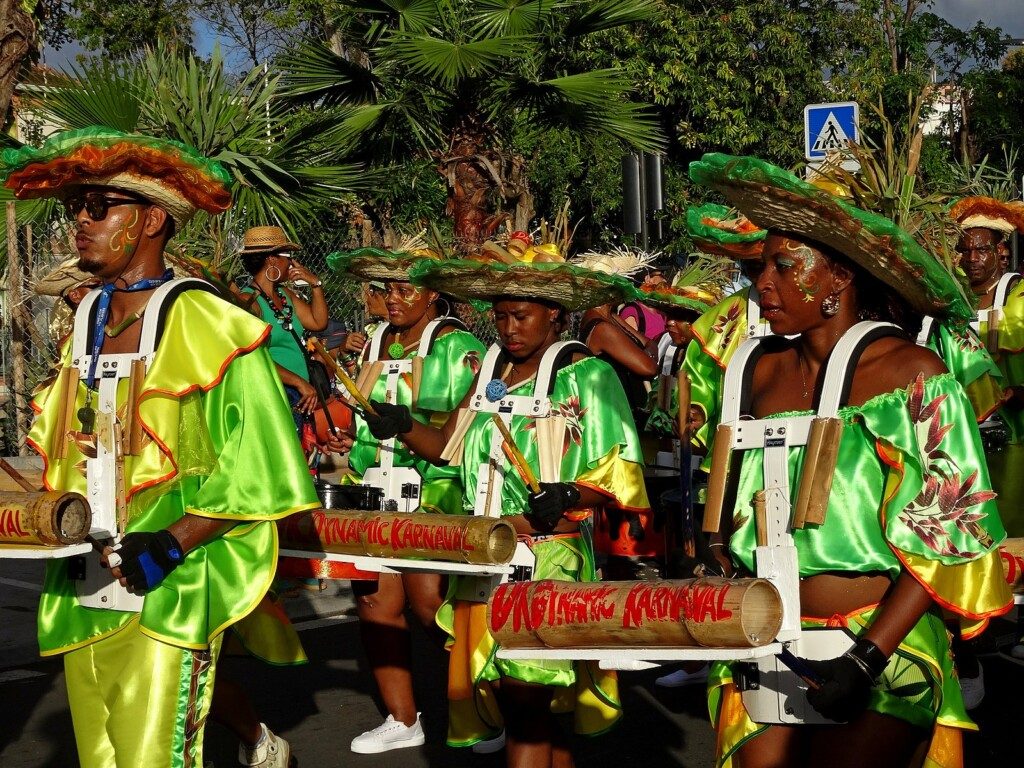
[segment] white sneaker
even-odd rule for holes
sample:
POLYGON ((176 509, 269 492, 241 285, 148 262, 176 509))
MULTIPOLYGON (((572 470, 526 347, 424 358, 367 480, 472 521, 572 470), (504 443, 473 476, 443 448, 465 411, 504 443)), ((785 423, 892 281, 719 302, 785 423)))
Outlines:
POLYGON ((501 750, 505 747, 506 739, 505 731, 503 729, 496 738, 480 741, 472 746, 472 752, 479 754, 489 754, 497 752, 501 750))
POLYGON ((257 766, 261 768, 288 768, 290 761, 290 746, 287 741, 271 732, 265 724, 260 723, 264 733, 257 745, 250 747, 242 743, 239 743, 238 760, 241 765, 248 766, 257 766))
POLYGON ((422 745, 426 742, 420 719, 420 713, 417 713, 416 721, 411 727, 395 720, 390 714, 381 725, 374 729, 363 733, 352 740, 350 748, 352 752, 360 754, 374 754, 392 750, 422 745))
POLYGON ((977 677, 966 678, 960 676, 959 681, 962 692, 964 702, 966 710, 972 710, 977 708, 982 703, 985 693, 983 670, 979 664, 979 673, 977 677))
POLYGON ((655 685, 661 687, 672 688, 703 684, 707 682, 709 671, 708 665, 705 665, 693 672, 688 672, 684 669, 680 669, 667 675, 659 677, 655 680, 655 685))

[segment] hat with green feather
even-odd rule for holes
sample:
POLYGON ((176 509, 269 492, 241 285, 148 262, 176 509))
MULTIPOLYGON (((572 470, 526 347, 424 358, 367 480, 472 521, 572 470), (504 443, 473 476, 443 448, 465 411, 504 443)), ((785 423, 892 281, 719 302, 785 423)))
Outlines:
POLYGON ((38 147, 5 148, 0 154, 0 181, 20 199, 52 197, 64 198, 82 186, 111 187, 143 197, 167 211, 179 229, 200 209, 216 215, 231 207, 230 175, 221 165, 180 142, 123 132, 100 126, 56 133, 38 147))
POLYGON ((914 310, 923 314, 965 321, 974 316, 963 284, 936 258, 930 254, 908 234, 884 216, 860 209, 800 179, 791 173, 759 159, 712 153, 689 165, 691 180, 720 191, 727 200, 756 225, 768 230, 796 236, 828 247, 843 255, 902 296, 914 310))

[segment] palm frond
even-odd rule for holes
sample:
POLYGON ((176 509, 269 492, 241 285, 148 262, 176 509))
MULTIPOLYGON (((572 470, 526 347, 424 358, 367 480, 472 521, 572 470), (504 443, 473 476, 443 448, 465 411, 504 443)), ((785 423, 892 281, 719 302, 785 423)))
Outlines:
POLYGON ((373 103, 382 85, 378 77, 370 70, 337 54, 326 46, 315 40, 305 40, 280 58, 278 65, 284 72, 281 83, 281 95, 287 98, 308 101, 320 101, 326 106, 373 103))
POLYGON ((63 76, 48 84, 26 84, 23 89, 29 109, 41 119, 63 128, 74 129, 103 125, 123 131, 137 130, 145 101, 148 97, 145 76, 137 61, 113 63, 103 59, 94 59, 81 66, 70 64, 63 76))
POLYGON ((460 80, 485 76, 499 71, 505 61, 525 55, 529 46, 529 41, 526 37, 514 36, 492 37, 460 42, 425 35, 411 34, 397 34, 390 40, 389 55, 413 73, 439 82, 444 87, 450 89, 460 80))
POLYGON ((499 90, 493 109, 497 110, 514 104, 528 110, 536 126, 568 127, 581 137, 593 140, 612 138, 631 147, 647 151, 658 151, 665 143, 656 115, 646 106, 626 99, 632 83, 618 70, 608 69, 540 81, 523 78, 508 78, 499 90))
POLYGON ((342 0, 341 5, 355 12, 380 17, 382 21, 404 32, 422 32, 438 24, 440 15, 439 3, 435 0, 342 0))
POLYGON ((583 36, 606 30, 656 19, 664 12, 664 4, 659 0, 578 0, 561 4, 569 14, 574 10, 581 9, 581 14, 571 16, 564 30, 564 34, 570 38, 583 36))
POLYGON ((478 0, 474 4, 471 28, 473 36, 477 38, 510 35, 524 35, 539 31, 549 22, 554 14, 563 12, 557 0, 478 0))

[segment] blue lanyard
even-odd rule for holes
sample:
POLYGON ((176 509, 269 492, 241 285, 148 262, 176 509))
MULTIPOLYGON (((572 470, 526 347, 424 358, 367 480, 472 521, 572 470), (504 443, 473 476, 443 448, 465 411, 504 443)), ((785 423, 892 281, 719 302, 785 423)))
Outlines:
POLYGON ((114 283, 104 284, 97 302, 97 309, 93 331, 92 353, 86 383, 90 390, 95 389, 96 371, 99 356, 103 345, 105 328, 109 314, 110 303, 114 292, 135 292, 153 289, 173 279, 173 273, 172 269, 167 269, 161 277, 143 279, 124 288, 117 288, 114 283))

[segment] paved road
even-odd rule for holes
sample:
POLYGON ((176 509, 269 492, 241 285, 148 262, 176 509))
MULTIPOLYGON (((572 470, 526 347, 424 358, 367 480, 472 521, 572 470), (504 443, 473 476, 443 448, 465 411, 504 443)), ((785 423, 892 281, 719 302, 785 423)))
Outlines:
MULTIPOLYGON (((381 721, 353 618, 351 593, 339 583, 321 595, 304 594, 286 603, 307 648, 311 663, 297 668, 273 668, 248 658, 225 659, 222 669, 249 688, 264 719, 290 740, 303 766, 359 768, 386 765, 390 768, 496 768, 504 764, 502 755, 481 756, 444 747, 445 707, 444 655, 417 633, 416 684, 429 744, 423 747, 387 753, 386 757, 353 755, 347 748, 352 737, 381 721)), ((35 563, 0 561, 0 762, 2 768, 77 768, 60 660, 38 660, 34 642, 34 613, 42 567, 35 563)), ((622 674, 621 685, 626 714, 620 726, 604 736, 576 742, 577 764, 591 768, 710 766, 713 744, 701 690, 692 689, 659 690, 652 687, 657 671, 622 674)), ((1024 665, 997 654, 984 656, 989 696, 976 715, 986 738, 970 737, 968 744, 970 766, 1013 765, 1021 763, 1017 738, 1022 725, 1019 703, 1024 686, 1024 665)), ((206 759, 218 768, 235 767, 235 743, 220 726, 208 727, 206 759)), ((1006 635, 1011 625, 1003 622, 994 633, 1006 635)))

